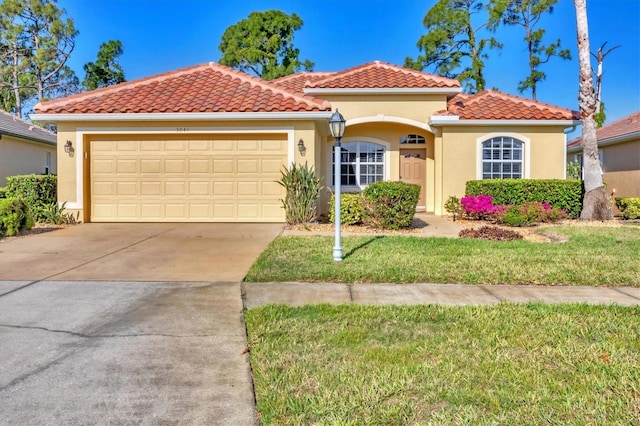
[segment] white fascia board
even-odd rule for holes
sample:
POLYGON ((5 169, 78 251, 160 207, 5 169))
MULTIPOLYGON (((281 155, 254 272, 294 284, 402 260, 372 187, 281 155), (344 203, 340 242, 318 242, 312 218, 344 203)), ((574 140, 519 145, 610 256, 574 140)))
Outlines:
POLYGON ((321 111, 319 112, 282 112, 232 113, 97 113, 79 114, 75 113, 71 114, 30 114, 30 118, 35 121, 49 121, 53 122, 72 121, 214 121, 237 120, 297 120, 320 119, 327 119, 331 117, 332 111, 321 111))
MULTIPOLYGON (((626 134, 604 139, 598 141, 597 143, 598 147, 603 146, 630 141, 640 138, 640 132, 635 132, 626 134)), ((570 153, 584 150, 581 144, 573 147, 567 148, 567 152, 570 153)))
POLYGON ((523 126, 573 126, 580 123, 579 121, 569 120, 460 120, 458 116, 431 116, 429 122, 432 125, 444 125, 467 126, 496 126, 500 125, 523 126))
POLYGON ((451 95, 463 92, 462 88, 306 88, 302 90, 306 94, 324 94, 347 95, 375 95, 380 94, 384 95, 393 94, 440 94, 451 95))

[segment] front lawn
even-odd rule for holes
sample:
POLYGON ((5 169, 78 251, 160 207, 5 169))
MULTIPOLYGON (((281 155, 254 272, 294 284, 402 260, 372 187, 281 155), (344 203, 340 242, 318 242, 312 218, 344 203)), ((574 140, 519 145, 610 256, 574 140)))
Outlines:
POLYGON ((499 242, 482 240, 393 236, 344 237, 343 242, 344 261, 335 263, 332 258, 333 237, 280 237, 272 243, 251 268, 246 278, 248 282, 285 282, 289 281, 361 283, 420 283, 520 284, 613 286, 620 285, 640 287, 640 226, 627 226, 620 227, 569 226, 544 228, 540 232, 552 233, 565 242, 539 243, 524 241, 499 242))
POLYGON ((343 425, 377 424, 384 425, 504 424, 509 425, 570 424, 630 425, 640 423, 640 307, 529 304, 525 305, 500 304, 495 306, 467 307, 420 306, 400 307, 331 306, 327 305, 301 307, 267 306, 246 311, 246 321, 259 415, 264 425, 336 424, 343 425))

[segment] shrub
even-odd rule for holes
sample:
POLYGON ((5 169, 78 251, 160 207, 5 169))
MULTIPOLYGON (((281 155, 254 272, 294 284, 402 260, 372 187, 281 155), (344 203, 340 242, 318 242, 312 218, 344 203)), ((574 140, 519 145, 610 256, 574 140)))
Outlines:
POLYGON ((623 219, 629 220, 636 219, 640 219, 640 197, 616 197, 615 200, 616 205, 621 212, 623 219))
MULTIPOLYGON (((363 203, 363 197, 361 193, 346 193, 341 194, 340 211, 340 220, 342 224, 349 225, 354 225, 363 223, 364 208, 363 203)), ((333 193, 330 200, 329 213, 329 222, 335 222, 335 196, 333 193)))
POLYGON ((368 186, 363 192, 364 200, 365 222, 373 226, 388 229, 397 229, 410 226, 415 213, 420 191, 419 185, 402 182, 387 182, 379 181, 368 186))
POLYGON ((6 198, 6 187, 0 187, 0 199, 5 198, 6 198))
POLYGON ((461 202, 459 198, 455 196, 450 196, 445 204, 445 210, 453 216, 453 221, 455 221, 457 216, 461 216, 464 212, 461 202))
POLYGON ((494 179, 490 180, 475 180, 466 182, 466 195, 492 195, 494 205, 515 205, 520 206, 528 201, 532 202, 536 201, 548 203, 552 206, 565 211, 570 218, 578 218, 582 205, 582 199, 583 191, 582 182, 578 180, 546 180, 524 179, 494 179))
POLYGON ((65 213, 66 203, 65 201, 60 207, 57 203, 49 204, 37 207, 37 211, 34 215, 39 217, 41 222, 58 225, 65 224, 74 224, 78 222, 71 213, 65 213))
POLYGON ((495 214, 504 210, 504 206, 497 206, 493 204, 493 197, 489 195, 471 195, 461 198, 461 204, 466 216, 472 219, 489 219, 495 214))
POLYGON ((459 232, 459 236, 463 238, 467 238, 482 239, 496 241, 508 241, 521 239, 524 237, 517 232, 511 230, 507 230, 496 227, 484 226, 478 229, 465 229, 459 232))
POLYGON ((0 236, 11 236, 16 235, 19 231, 33 227, 34 221, 29 211, 28 205, 23 200, 16 198, 7 198, 3 199, 0 199, 0 236))
POLYGON ((549 203, 533 202, 526 202, 520 206, 509 206, 504 213, 495 215, 496 222, 505 224, 511 226, 529 226, 538 223, 548 223, 563 219, 567 217, 566 212, 560 209, 553 207, 549 203))
POLYGON ((57 176, 53 175, 38 175, 32 174, 28 175, 11 176, 7 178, 6 195, 7 198, 18 198, 23 200, 30 207, 33 218, 37 221, 43 221, 43 218, 39 215, 43 207, 48 205, 57 204, 57 176))
POLYGON ((313 167, 309 168, 307 164, 303 166, 293 163, 290 168, 281 171, 282 177, 278 183, 285 188, 286 192, 285 198, 282 202, 286 215, 286 219, 289 224, 302 224, 310 222, 316 219, 317 200, 321 190, 323 189, 313 167))

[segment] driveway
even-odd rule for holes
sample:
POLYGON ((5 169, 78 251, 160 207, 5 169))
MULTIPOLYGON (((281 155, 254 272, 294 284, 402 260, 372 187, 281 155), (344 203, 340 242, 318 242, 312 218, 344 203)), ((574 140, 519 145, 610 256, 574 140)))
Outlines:
POLYGON ((256 423, 240 293, 240 282, 257 256, 282 230, 282 224, 85 224, 0 244, 0 425, 158 424, 249 425, 256 423))

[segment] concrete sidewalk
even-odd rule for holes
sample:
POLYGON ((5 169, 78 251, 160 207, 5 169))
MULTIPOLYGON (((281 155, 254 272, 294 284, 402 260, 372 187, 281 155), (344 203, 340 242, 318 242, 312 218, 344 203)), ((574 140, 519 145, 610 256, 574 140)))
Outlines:
POLYGON ((497 304, 501 302, 524 303, 530 302, 561 303, 614 304, 626 306, 640 305, 640 288, 632 287, 539 286, 533 285, 475 285, 453 284, 347 284, 325 283, 249 283, 243 282, 242 287, 242 295, 245 308, 252 308, 267 304, 284 304, 294 306, 300 306, 308 304, 347 304, 354 303, 366 305, 389 305, 436 304, 453 306, 497 304))

